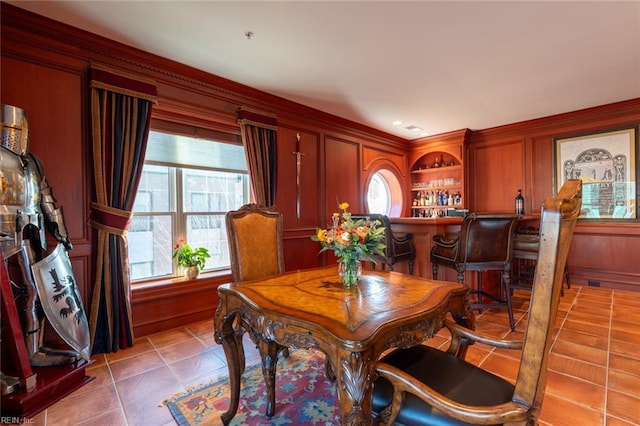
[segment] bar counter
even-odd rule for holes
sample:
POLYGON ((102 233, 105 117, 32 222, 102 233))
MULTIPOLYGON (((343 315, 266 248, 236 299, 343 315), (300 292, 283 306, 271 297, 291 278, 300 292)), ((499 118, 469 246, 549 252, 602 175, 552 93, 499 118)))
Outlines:
MULTIPOLYGON (((409 217, 390 218, 391 228, 394 235, 410 233, 414 235, 414 241, 416 252, 416 258, 414 262, 414 275, 433 279, 430 258, 430 253, 433 246, 433 236, 438 234, 453 238, 459 233, 464 217, 421 218, 409 217)), ((517 226, 518 229, 527 230, 535 229, 539 226, 540 216, 532 214, 522 216, 517 226)), ((438 279, 445 279, 449 281, 456 281, 458 275, 453 269, 441 267, 438 271, 438 279)), ((404 273, 408 273, 408 264, 404 262, 395 265, 394 269, 404 273)), ((468 277, 471 286, 475 281, 475 274, 468 277)))
MULTIPOLYGON (((432 271, 430 259, 430 254, 433 243, 433 236, 438 234, 443 235, 455 236, 459 232, 463 217, 457 217, 424 218, 406 217, 397 217, 395 218, 389 218, 391 225, 391 229, 394 234, 404 234, 409 233, 413 234, 416 253, 416 258, 414 262, 414 275, 432 279, 432 271)), ((456 272, 449 268, 440 268, 438 278, 452 281, 456 281, 456 272)), ((406 261, 395 265, 393 269, 401 272, 408 273, 408 265, 406 261)))

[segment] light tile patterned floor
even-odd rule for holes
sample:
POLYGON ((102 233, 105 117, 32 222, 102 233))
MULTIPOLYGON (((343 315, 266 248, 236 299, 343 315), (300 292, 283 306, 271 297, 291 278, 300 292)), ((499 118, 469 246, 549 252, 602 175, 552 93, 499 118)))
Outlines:
MULTIPOLYGON (((556 337, 550 359, 548 381, 540 421, 544 425, 608 425, 640 425, 640 293, 578 286, 574 286, 561 298, 556 337)), ((158 406, 160 402, 176 393, 227 373, 224 354, 221 347, 213 341, 211 320, 136 340, 134 347, 114 354, 95 356, 95 362, 87 371, 95 380, 36 416, 31 423, 39 426, 86 425, 175 425, 167 407, 158 406)), ((515 379, 519 353, 505 350, 488 351, 475 344, 470 350, 467 359, 509 379, 515 379)), ((505 309, 489 309, 478 316, 477 328, 497 336, 510 336, 505 309)), ((525 324, 529 292, 517 290, 514 297, 517 325, 515 333, 521 335, 525 324)), ((427 343, 435 346, 446 345, 447 338, 444 331, 427 343)), ((258 362, 257 353, 247 345, 247 363, 258 362)))

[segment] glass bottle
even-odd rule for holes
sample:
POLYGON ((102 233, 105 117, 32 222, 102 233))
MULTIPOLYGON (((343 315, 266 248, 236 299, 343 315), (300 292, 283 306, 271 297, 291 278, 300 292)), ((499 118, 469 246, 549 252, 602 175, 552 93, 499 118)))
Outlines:
POLYGON ((521 189, 519 189, 517 195, 515 199, 515 213, 519 215, 523 215, 524 213, 524 198, 522 195, 521 189))

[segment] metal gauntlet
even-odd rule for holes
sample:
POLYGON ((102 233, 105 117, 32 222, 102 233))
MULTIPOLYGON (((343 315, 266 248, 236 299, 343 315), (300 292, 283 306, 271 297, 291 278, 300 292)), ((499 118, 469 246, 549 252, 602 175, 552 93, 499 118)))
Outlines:
POLYGON ((61 208, 56 208, 56 202, 51 192, 51 188, 43 177, 41 192, 41 208, 45 216, 46 225, 48 229, 57 241, 63 244, 67 250, 71 250, 73 248, 68 236, 61 208))

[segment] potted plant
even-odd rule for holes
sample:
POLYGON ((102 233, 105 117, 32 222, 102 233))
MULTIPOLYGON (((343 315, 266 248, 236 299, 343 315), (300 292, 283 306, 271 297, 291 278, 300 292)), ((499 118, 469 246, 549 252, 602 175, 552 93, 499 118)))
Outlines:
POLYGON ((177 265, 183 269, 185 277, 192 279, 198 277, 199 271, 203 269, 205 265, 206 259, 211 257, 207 249, 202 247, 194 248, 190 247, 184 240, 181 240, 175 247, 173 258, 177 260, 177 265))

